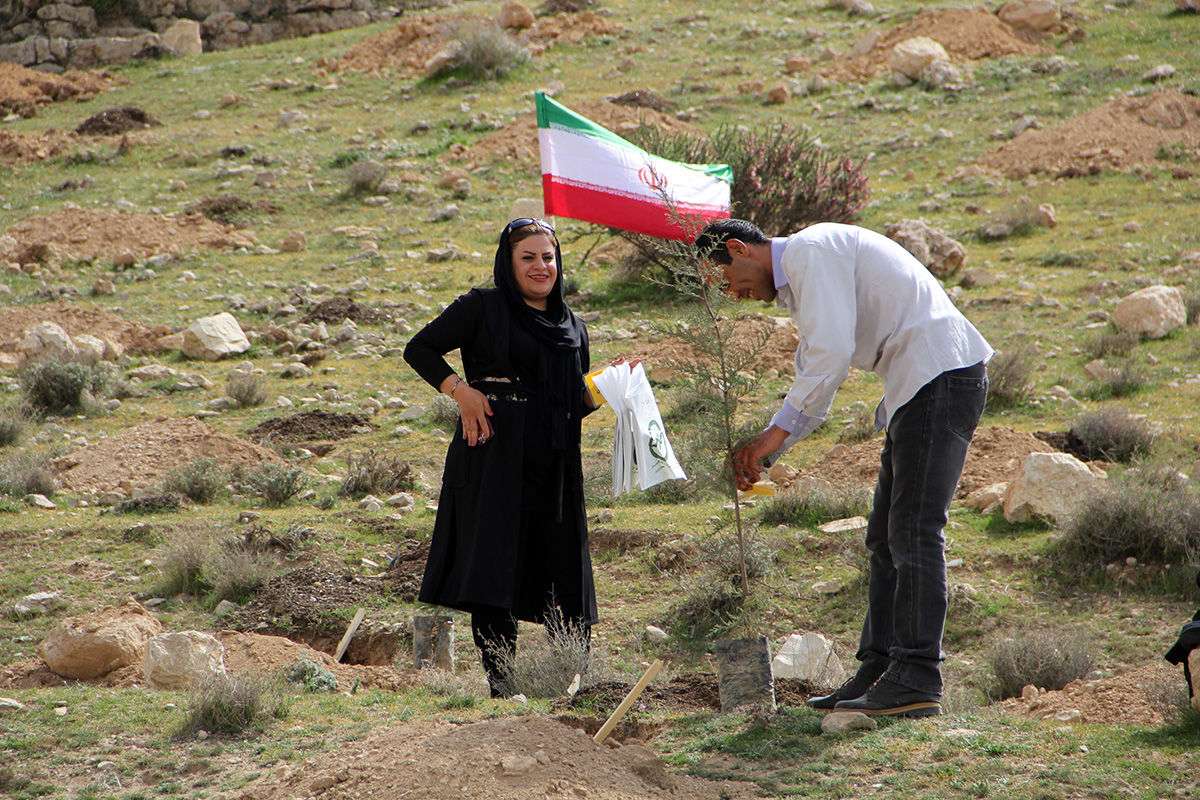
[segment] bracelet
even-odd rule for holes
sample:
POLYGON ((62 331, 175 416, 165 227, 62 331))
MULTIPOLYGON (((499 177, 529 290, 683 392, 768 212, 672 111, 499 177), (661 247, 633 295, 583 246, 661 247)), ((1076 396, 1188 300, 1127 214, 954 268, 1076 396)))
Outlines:
POLYGON ((448 394, 454 400, 454 393, 458 387, 463 381, 461 377, 456 376, 456 382, 448 394))

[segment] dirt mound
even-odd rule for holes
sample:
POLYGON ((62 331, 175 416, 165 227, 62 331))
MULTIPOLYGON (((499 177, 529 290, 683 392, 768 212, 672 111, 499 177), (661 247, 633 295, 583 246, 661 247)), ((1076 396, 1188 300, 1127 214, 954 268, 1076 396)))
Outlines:
POLYGON ((275 442, 290 443, 325 440, 339 440, 351 435, 371 432, 376 426, 364 416, 357 414, 329 412, 318 409, 267 420, 246 433, 252 441, 263 442, 269 438, 275 442))
POLYGON ((1079 711, 1083 722, 1113 724, 1122 726, 1161 727, 1166 721, 1171 705, 1163 698, 1170 697, 1169 687, 1176 686, 1186 699, 1186 685, 1181 669, 1161 661, 1122 674, 1099 680, 1075 680, 1060 690, 1031 692, 1028 697, 1012 698, 1000 702, 994 706, 1005 713, 1043 719, 1054 719, 1061 714, 1064 718, 1072 711, 1079 711))
POLYGON ((132 256, 137 259, 204 248, 227 249, 235 247, 254 247, 252 237, 198 215, 169 216, 150 214, 126 214, 104 209, 69 207, 31 216, 9 228, 0 238, 0 261, 41 264, 57 267, 67 261, 90 262, 132 256))
POLYGON ((347 319, 352 320, 357 323, 371 324, 386 321, 390 316, 386 313, 345 297, 340 296, 327 299, 316 304, 306 312, 302 320, 306 323, 313 323, 321 321, 328 323, 339 323, 347 319))
MULTIPOLYGON (((444 15, 429 15, 402 21, 392 29, 361 42, 339 59, 318 59, 317 70, 323 74, 347 71, 373 73, 388 71, 412 76, 423 74, 430 59, 451 42, 455 27, 479 26, 488 23, 483 17, 465 15, 452 17, 444 15)), ((590 11, 578 13, 563 13, 538 19, 532 28, 517 34, 518 39, 528 44, 531 53, 535 55, 560 42, 576 42, 588 37, 612 34, 621 30, 622 26, 610 22, 590 11)))
POLYGON ((1022 34, 983 8, 954 8, 926 12, 880 36, 866 55, 835 62, 821 73, 840 82, 866 81, 887 69, 892 48, 900 42, 913 37, 928 37, 940 43, 952 59, 960 62, 1014 55, 1033 55, 1041 53, 1044 49, 1023 39, 1022 34))
POLYGON ((710 782, 669 771, 650 749, 635 741, 617 748, 598 744, 582 730, 538 715, 521 715, 464 724, 434 719, 374 728, 359 741, 306 761, 292 772, 274 771, 241 788, 242 795, 263 800, 311 796, 314 785, 329 786, 319 794, 330 800, 372 800, 383 797, 402 797, 412 800, 524 800, 535 797, 586 797, 592 800, 629 800, 633 798, 686 798, 694 800, 749 796, 745 784, 710 782))
MULTIPOLYGON (((1029 453, 1048 451, 1049 445, 1031 434, 1003 427, 982 426, 975 432, 955 497, 962 498, 976 489, 1007 480, 1029 453)), ((800 472, 801 476, 819 478, 838 486, 857 486, 874 487, 878 476, 883 440, 881 435, 870 440, 853 445, 838 445, 826 453, 819 462, 800 472)))
POLYGON ((134 356, 158 351, 157 340, 170 332, 164 325, 151 329, 136 321, 128 320, 93 306, 83 306, 62 302, 28 306, 15 306, 0 310, 0 351, 15 352, 23 340, 25 331, 42 322, 49 321, 59 325, 72 337, 85 333, 117 343, 134 356))
POLYGON ((186 206, 185 212, 198 214, 220 223, 237 227, 244 227, 244 221, 258 212, 273 214, 279 213, 282 209, 266 200, 250 201, 232 194, 222 194, 214 197, 207 197, 186 206))
MULTIPOLYGON (((472 146, 459 144, 453 145, 439 157, 439 161, 462 161, 470 169, 501 160, 528 167, 535 167, 540 163, 536 114, 532 112, 519 118, 505 127, 484 136, 472 146)), ((581 101, 570 104, 572 110, 615 133, 623 135, 642 127, 656 127, 668 133, 700 134, 695 128, 673 117, 648 108, 623 106, 607 101, 581 101)))
POLYGON ((30 69, 14 63, 0 62, 0 116, 15 114, 27 118, 36 116, 38 107, 48 103, 72 99, 80 101, 91 99, 117 83, 114 77, 104 72, 84 71, 69 71, 61 75, 57 75, 30 69))
POLYGON ((304 659, 315 662, 338 678, 338 690, 349 690, 357 683, 360 688, 373 687, 394 691, 403 689, 412 682, 412 674, 389 666, 376 666, 335 662, 331 655, 284 637, 224 630, 213 635, 225 646, 225 663, 228 671, 235 674, 253 674, 276 675, 304 659))
POLYGON ((130 106, 104 110, 90 117, 76 127, 75 132, 84 135, 117 135, 146 128, 158 126, 162 124, 141 108, 130 106))
MULTIPOLYGON (((790 373, 794 368, 794 359, 799 340, 795 327, 787 319, 766 317, 761 315, 746 315, 733 320, 734 328, 731 348, 736 351, 751 353, 766 336, 766 342, 753 361, 765 370, 775 370, 780 373, 790 373)), ((679 375, 683 366, 698 358, 696 351, 688 345, 667 337, 657 342, 639 342, 632 345, 628 354, 628 358, 643 358, 651 368, 651 375, 657 381, 671 382, 679 375)))
POLYGON ((0 130, 0 167, 9 167, 20 164, 32 163, 51 158, 68 155, 80 141, 72 134, 51 129, 40 135, 23 134, 0 130))
POLYGON ((1069 121, 1040 130, 1029 129, 981 158, 976 166, 1016 180, 1035 172, 1061 177, 1073 177, 1094 174, 1105 170, 1124 171, 1139 166, 1155 164, 1174 168, 1182 178, 1191 173, 1186 165, 1200 159, 1200 98, 1171 89, 1140 96, 1116 98, 1069 121))
POLYGON ((61 488, 69 492, 96 493, 119 489, 128 491, 135 487, 151 487, 157 485, 166 473, 202 458, 211 458, 226 468, 237 464, 254 467, 267 462, 283 463, 274 452, 234 436, 217 432, 204 423, 193 418, 177 419, 160 418, 128 429, 54 460, 51 467, 61 488))
POLYGON ((641 89, 636 89, 614 97, 608 98, 610 102, 623 106, 646 108, 650 108, 660 112, 670 112, 677 108, 677 104, 664 98, 649 90, 641 89))

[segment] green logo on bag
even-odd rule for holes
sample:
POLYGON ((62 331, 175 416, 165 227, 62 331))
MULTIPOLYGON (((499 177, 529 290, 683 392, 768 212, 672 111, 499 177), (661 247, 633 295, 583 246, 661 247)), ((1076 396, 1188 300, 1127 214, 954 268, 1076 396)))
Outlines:
POLYGON ((648 447, 652 455, 656 460, 665 464, 667 461, 667 456, 665 452, 668 445, 665 433, 660 424, 655 420, 651 420, 647 426, 648 442, 648 447))

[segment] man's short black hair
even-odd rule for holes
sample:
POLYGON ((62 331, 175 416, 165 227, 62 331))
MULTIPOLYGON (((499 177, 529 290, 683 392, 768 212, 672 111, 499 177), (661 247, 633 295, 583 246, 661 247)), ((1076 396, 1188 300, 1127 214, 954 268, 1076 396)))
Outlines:
POLYGON ((701 257, 710 259, 718 264, 727 265, 732 262, 725 244, 731 238, 740 240, 748 244, 767 244, 770 240, 757 225, 746 220, 729 218, 710 221, 696 239, 694 244, 701 257))

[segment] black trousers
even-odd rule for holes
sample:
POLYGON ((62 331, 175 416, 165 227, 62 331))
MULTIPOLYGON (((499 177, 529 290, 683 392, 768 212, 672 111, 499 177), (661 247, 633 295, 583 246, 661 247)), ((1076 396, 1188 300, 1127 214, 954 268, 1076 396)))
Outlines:
POLYGON ((871 681, 882 676, 920 692, 942 693, 941 663, 944 657, 941 647, 948 601, 943 530, 972 437, 985 404, 988 384, 984 364, 943 372, 895 413, 887 430, 878 481, 866 535, 866 545, 870 552, 869 603, 857 657, 862 663, 859 674, 871 681))
MULTIPOLYGON (((517 620, 508 610, 497 608, 477 608, 471 615, 473 641, 480 650, 482 663, 487 677, 491 697, 509 696, 508 673, 514 662, 518 628, 517 620)), ((574 635, 580 635, 586 644, 590 643, 590 624, 580 618, 564 618, 560 616, 563 627, 574 635)))

